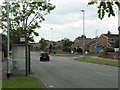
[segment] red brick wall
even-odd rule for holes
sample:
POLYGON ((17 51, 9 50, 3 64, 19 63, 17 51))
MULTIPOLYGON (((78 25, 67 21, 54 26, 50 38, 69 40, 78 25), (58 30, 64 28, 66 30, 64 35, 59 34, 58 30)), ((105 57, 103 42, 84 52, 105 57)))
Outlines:
POLYGON ((98 39, 102 44, 108 44, 108 39, 105 35, 101 35, 98 39))

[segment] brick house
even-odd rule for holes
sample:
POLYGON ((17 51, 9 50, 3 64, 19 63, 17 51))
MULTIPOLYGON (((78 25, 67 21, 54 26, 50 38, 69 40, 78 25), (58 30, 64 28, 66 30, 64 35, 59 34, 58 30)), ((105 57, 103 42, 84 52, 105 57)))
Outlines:
POLYGON ((99 40, 98 42, 98 39, 93 39, 85 45, 85 49, 91 53, 99 53, 105 46, 106 48, 106 44, 102 44, 99 40))
POLYGON ((108 46, 114 47, 116 41, 119 40, 119 35, 117 34, 111 34, 108 30, 108 33, 106 34, 102 34, 98 39, 102 44, 106 44, 108 46))
MULTIPOLYGON (((77 37, 73 42, 72 48, 82 48, 83 46, 83 38, 81 37, 77 37)), ((84 45, 91 41, 93 39, 89 38, 85 38, 85 40, 84 45)), ((86 49, 85 48, 85 50, 86 50, 86 49)))

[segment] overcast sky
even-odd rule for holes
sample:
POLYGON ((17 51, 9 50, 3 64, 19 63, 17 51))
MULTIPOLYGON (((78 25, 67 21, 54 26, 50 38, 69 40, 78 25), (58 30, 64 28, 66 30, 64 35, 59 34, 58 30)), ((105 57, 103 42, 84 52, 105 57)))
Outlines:
POLYGON ((35 38, 35 42, 37 42, 42 38, 44 38, 50 40, 56 41, 60 40, 64 38, 68 38, 73 41, 74 39, 83 34, 83 26, 82 28, 83 22, 83 12, 82 14, 81 9, 84 9, 85 11, 85 35, 89 38, 94 38, 96 35, 96 30, 99 37, 102 33, 107 33, 109 31, 114 34, 118 34, 118 29, 117 31, 118 25, 118 16, 117 12, 115 17, 110 17, 109 19, 106 15, 105 18, 102 20, 98 19, 97 14, 97 8, 94 6, 88 6, 88 4, 87 3, 91 0, 50 0, 51 3, 55 5, 56 5, 56 7, 49 15, 45 16, 45 21, 41 23, 41 28, 36 30, 39 34, 39 36, 35 38), (52 31, 51 29, 52 27, 52 31))

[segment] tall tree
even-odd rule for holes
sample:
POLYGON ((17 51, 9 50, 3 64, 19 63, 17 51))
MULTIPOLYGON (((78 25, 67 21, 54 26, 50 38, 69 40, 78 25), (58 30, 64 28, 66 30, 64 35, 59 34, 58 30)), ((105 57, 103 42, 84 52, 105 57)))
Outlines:
MULTIPOLYGON (((46 15, 50 13, 55 7, 55 6, 48 2, 49 3, 43 2, 32 2, 32 0, 29 0, 29 2, 22 2, 10 1, 9 4, 9 13, 10 29, 10 36, 13 44, 14 43, 15 43, 19 41, 19 37, 21 33, 25 33, 27 37, 27 40, 30 41, 34 41, 34 37, 33 39, 34 34, 36 36, 40 35, 34 30, 41 27, 41 25, 40 27, 41 22, 45 20, 44 15, 46 15)), ((4 2, 1 7, 2 13, 0 16, 2 18, 0 18, 2 22, 1 21, 0 27, 1 29, 6 30, 7 28, 7 2, 4 2)))
POLYGON ((46 40, 43 38, 41 38, 40 42, 39 40, 41 50, 45 50, 47 45, 48 45, 47 40, 46 40))
POLYGON ((63 47, 71 47, 72 43, 72 41, 70 39, 66 38, 64 38, 63 41, 63 47))
POLYGON ((63 42, 63 50, 65 51, 69 51, 70 53, 70 48, 73 43, 70 39, 66 38, 62 39, 64 40, 60 40, 63 42))

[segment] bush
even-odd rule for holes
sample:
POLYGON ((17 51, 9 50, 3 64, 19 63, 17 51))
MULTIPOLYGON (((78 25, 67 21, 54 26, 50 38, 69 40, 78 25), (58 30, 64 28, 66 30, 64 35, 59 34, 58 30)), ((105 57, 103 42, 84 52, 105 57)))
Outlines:
POLYGON ((104 49, 105 54, 107 55, 109 51, 110 52, 115 52, 114 49, 115 48, 109 47, 108 47, 104 49))
POLYGON ((100 50, 100 53, 104 53, 104 50, 100 50))
POLYGON ((109 52, 114 52, 114 48, 110 47, 108 47, 104 49, 106 50, 104 51, 109 52))
POLYGON ((65 47, 64 49, 63 47, 63 51, 67 52, 71 52, 71 49, 69 47, 65 47))

